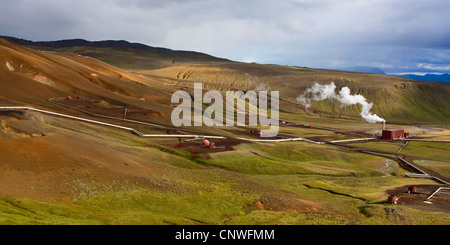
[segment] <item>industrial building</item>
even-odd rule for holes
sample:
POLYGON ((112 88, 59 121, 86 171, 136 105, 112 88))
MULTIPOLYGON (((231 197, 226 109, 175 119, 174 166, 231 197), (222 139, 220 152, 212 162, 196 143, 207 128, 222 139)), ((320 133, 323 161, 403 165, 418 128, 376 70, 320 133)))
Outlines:
POLYGON ((403 129, 383 129, 381 139, 390 140, 394 140, 403 138, 407 138, 409 137, 409 133, 405 133, 403 129))

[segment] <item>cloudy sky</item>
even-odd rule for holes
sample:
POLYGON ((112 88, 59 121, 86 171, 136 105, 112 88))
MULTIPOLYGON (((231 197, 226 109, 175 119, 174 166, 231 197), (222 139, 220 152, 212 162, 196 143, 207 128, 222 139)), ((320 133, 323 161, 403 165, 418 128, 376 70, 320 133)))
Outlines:
POLYGON ((421 72, 446 73, 450 72, 450 1, 446 0, 233 0, 32 0, 5 0, 0 2, 0 34, 37 41, 42 41, 79 38, 94 41, 109 39, 144 43, 148 45, 180 50, 190 50, 203 52, 216 56, 238 61, 326 68, 337 68, 353 66, 371 66, 378 67, 388 73, 421 72))

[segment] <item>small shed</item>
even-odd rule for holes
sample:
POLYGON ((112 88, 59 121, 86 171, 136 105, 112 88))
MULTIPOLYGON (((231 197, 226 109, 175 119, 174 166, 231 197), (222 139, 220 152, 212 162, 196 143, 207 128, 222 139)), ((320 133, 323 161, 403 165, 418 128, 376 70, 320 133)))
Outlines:
POLYGON ((397 139, 402 138, 406 135, 405 134, 404 130, 400 129, 386 129, 382 131, 382 135, 381 138, 387 140, 393 140, 397 139))
POLYGON ((398 200, 402 197, 394 195, 389 195, 388 198, 387 202, 390 204, 397 204, 398 200))

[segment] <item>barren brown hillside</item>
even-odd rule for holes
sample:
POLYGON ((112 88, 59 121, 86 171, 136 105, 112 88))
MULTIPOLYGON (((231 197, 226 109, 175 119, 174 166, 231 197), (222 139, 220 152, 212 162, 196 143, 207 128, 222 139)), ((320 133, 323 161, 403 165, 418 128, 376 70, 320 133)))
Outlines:
POLYGON ((159 111, 163 114, 168 114, 170 97, 173 91, 166 86, 135 76, 104 63, 88 57, 82 57, 71 54, 60 54, 38 51, 23 47, 0 39, 0 49, 1 63, 0 68, 1 94, 4 98, 29 104, 46 104, 48 98, 71 96, 75 98, 79 96, 98 99, 103 99, 121 105, 132 105, 142 108, 146 108, 159 111))

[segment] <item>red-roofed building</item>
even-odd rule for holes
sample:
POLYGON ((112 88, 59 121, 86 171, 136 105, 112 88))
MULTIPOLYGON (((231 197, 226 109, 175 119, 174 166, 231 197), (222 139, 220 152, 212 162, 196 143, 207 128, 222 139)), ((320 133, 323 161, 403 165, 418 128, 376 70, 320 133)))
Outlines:
MULTIPOLYGON (((400 129, 386 129, 382 131, 382 135, 381 138, 387 140, 393 140, 401 138, 404 138, 406 136, 404 130, 400 129)), ((409 137, 409 134, 408 135, 409 137)))

